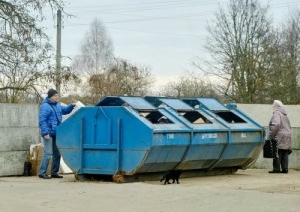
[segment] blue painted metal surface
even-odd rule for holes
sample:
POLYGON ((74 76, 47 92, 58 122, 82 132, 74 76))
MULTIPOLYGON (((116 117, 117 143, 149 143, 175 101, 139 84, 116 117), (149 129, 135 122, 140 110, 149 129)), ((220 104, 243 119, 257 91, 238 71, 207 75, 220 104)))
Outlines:
POLYGON ((228 142, 229 133, 229 128, 225 125, 215 119, 211 115, 207 114, 200 110, 196 110, 191 106, 187 104, 181 100, 172 98, 152 97, 145 97, 145 99, 157 107, 165 107, 165 106, 170 108, 168 111, 181 122, 185 124, 191 131, 191 141, 184 158, 181 163, 175 168, 185 170, 208 169, 214 165, 218 161, 228 142))
POLYGON ((216 100, 211 98, 197 98, 193 99, 188 99, 182 100, 191 106, 199 110, 204 111, 212 116, 221 123, 228 127, 229 131, 229 137, 227 145, 220 157, 218 162, 211 168, 224 167, 235 166, 243 168, 246 168, 252 164, 257 158, 261 150, 262 146, 264 142, 264 128, 259 124, 244 113, 237 109, 236 105, 230 104, 225 106, 216 100))
POLYGON ((184 100, 155 97, 105 97, 94 106, 81 108, 58 127, 57 132, 57 144, 66 163, 75 173, 80 174, 114 175, 120 173, 125 176, 130 176, 141 173, 160 172, 174 169, 193 170, 210 170, 215 168, 230 167, 245 168, 257 158, 263 143, 263 128, 233 105, 225 106, 213 99, 204 99, 200 98, 184 100), (234 117, 235 123, 230 123, 230 117, 234 117))

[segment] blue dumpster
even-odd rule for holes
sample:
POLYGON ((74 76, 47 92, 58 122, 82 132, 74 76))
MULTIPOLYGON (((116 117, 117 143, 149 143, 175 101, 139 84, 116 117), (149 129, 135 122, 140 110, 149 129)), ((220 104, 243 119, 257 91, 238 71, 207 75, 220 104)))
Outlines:
POLYGON ((240 110, 239 110, 235 104, 229 104, 225 106, 215 99, 211 98, 196 98, 194 99, 184 99, 183 101, 191 106, 208 114, 212 116, 219 121, 225 125, 229 128, 229 137, 228 142, 218 161, 212 168, 223 167, 236 167, 245 169, 254 163, 258 156, 261 150, 264 143, 264 129, 263 127, 240 110))
POLYGON ((171 108, 167 111, 179 120, 186 125, 191 131, 191 141, 185 156, 181 162, 176 168, 184 170, 209 169, 215 165, 219 160, 223 152, 227 145, 229 137, 229 127, 216 119, 211 115, 204 112, 200 110, 196 110, 191 106, 179 99, 171 98, 166 98, 148 96, 144 98, 157 108, 162 107, 166 107, 171 108))
POLYGON ((157 172, 174 169, 182 160, 186 152, 191 139, 191 133, 189 128, 170 115, 165 108, 157 109, 141 97, 107 97, 98 102, 95 107, 85 107, 81 108, 57 128, 57 144, 68 166, 79 176, 87 174, 132 176, 138 173, 157 172))
POLYGON ((110 96, 102 99, 94 106, 80 108, 57 128, 57 144, 66 163, 75 174, 77 180, 89 175, 106 176, 113 176, 114 181, 123 182, 130 178, 134 178, 139 175, 158 173, 176 169, 180 169, 184 171, 196 170, 213 170, 225 168, 244 168, 256 160, 263 144, 263 128, 249 117, 244 114, 233 105, 225 106, 213 99, 204 99, 200 98, 183 100, 154 97, 144 97, 110 96), (236 123, 229 123, 229 119, 225 113, 230 113, 236 123))

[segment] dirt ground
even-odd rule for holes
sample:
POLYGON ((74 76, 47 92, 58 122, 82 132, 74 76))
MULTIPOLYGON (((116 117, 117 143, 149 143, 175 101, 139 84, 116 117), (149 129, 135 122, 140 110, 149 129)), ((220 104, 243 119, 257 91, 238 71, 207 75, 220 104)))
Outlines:
POLYGON ((0 212, 19 212, 23 211, 28 212, 88 212, 92 211, 115 212, 128 212, 126 211, 139 212, 199 212, 203 211, 208 212, 254 212, 300 212, 300 171, 290 170, 288 174, 268 174, 268 170, 260 169, 249 169, 247 170, 240 170, 234 174, 230 175, 208 176, 180 179, 180 184, 163 185, 158 181, 151 181, 119 184, 112 182, 96 181, 82 182, 76 181, 73 175, 64 175, 64 179, 54 179, 46 180, 35 177, 6 177, 0 178, 0 212))

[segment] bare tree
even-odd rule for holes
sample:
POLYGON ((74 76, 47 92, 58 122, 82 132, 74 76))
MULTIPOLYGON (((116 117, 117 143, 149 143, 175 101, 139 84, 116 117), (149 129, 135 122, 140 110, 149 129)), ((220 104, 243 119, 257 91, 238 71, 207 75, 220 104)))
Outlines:
MULTIPOLYGON (((78 91, 81 90, 80 87, 82 83, 82 79, 80 75, 78 75, 69 65, 65 65, 71 63, 71 58, 67 57, 62 57, 62 63, 61 70, 59 76, 61 85, 62 93, 63 94, 71 93, 73 94, 78 91)), ((43 74, 43 78, 40 79, 40 82, 46 86, 47 88, 51 87, 55 87, 56 80, 57 74, 56 70, 56 66, 55 64, 51 64, 48 68, 43 74)), ((63 96, 62 94, 61 97, 63 96)))
MULTIPOLYGON (((15 103, 24 102, 28 98, 39 93, 37 89, 39 87, 39 83, 43 79, 44 73, 44 67, 48 67, 45 61, 49 61, 48 60, 47 56, 45 56, 44 52, 47 47, 43 49, 32 49, 29 54, 35 54, 35 56, 30 56, 30 61, 26 61, 18 51, 11 52, 11 58, 16 61, 8 65, 2 65, 0 71, 0 91, 2 98, 0 98, 0 102, 6 102, 15 103)), ((31 48, 26 47, 30 50, 31 48)))
POLYGON ((124 95, 133 96, 138 95, 142 96, 147 94, 150 89, 152 84, 154 83, 154 79, 148 67, 138 66, 132 64, 123 59, 116 59, 116 63, 108 70, 100 74, 95 74, 90 77, 89 84, 91 88, 91 93, 93 101, 97 101, 101 97, 108 95, 124 95))
POLYGON ((270 32, 270 22, 268 18, 268 7, 261 6, 257 0, 231 0, 226 10, 221 7, 215 17, 215 21, 208 26, 209 35, 207 48, 211 54, 214 61, 211 65, 212 70, 208 71, 214 74, 226 82, 226 87, 222 88, 223 92, 233 100, 242 103, 254 103, 259 101, 260 96, 257 91, 264 90, 265 83, 261 80, 267 79, 269 73, 265 62, 263 45, 266 45, 270 32))
POLYGON ((180 98, 201 97, 212 97, 219 98, 218 93, 212 86, 209 80, 204 80, 204 78, 203 77, 199 77, 196 73, 192 72, 187 72, 187 74, 183 76, 180 77, 178 81, 174 81, 170 82, 166 85, 159 91, 159 95, 173 97, 180 98))
POLYGON ((276 30, 274 30, 269 35, 268 39, 266 39, 262 46, 264 50, 264 54, 261 55, 261 59, 265 65, 261 69, 267 70, 267 74, 256 81, 259 83, 257 91, 259 103, 271 103, 275 99, 279 99, 288 104, 295 104, 299 103, 299 81, 298 83, 300 64, 299 60, 300 56, 300 14, 298 9, 289 12, 288 20, 283 20, 282 27, 276 30))
POLYGON ((111 65, 114 57, 113 54, 113 45, 111 40, 104 26, 100 20, 96 18, 92 23, 88 32, 86 33, 80 48, 80 54, 75 57, 73 61, 73 68, 79 72, 84 74, 90 76, 97 74, 101 74, 103 71, 108 69, 111 65))
POLYGON ((17 102, 25 96, 29 94, 38 93, 36 86, 37 81, 42 75, 43 70, 48 66, 50 55, 52 49, 48 41, 48 38, 43 29, 38 26, 38 23, 44 20, 43 12, 45 7, 48 6, 54 10, 63 8, 63 0, 30 0, 26 1, 18 0, 12 0, 4 1, 0 0, 0 97, 1 95, 0 101, 9 102, 17 102))
POLYGON ((285 95, 282 96, 282 100, 286 102, 292 103, 294 104, 299 103, 300 99, 299 98, 299 86, 300 62, 300 9, 293 9, 289 14, 288 20, 284 26, 282 32, 281 31, 282 37, 282 47, 281 49, 282 65, 281 65, 285 75, 283 85, 284 85, 285 95))

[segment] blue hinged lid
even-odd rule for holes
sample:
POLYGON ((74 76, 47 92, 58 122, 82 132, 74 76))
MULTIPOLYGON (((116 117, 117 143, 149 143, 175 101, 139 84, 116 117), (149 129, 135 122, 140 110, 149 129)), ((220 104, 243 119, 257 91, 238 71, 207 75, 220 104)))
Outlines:
POLYGON ((211 98, 196 98, 194 99, 184 99, 183 101, 190 105, 194 107, 197 105, 202 108, 206 108, 212 111, 229 111, 229 109, 227 108, 221 103, 215 99, 211 98))
POLYGON ((160 101, 167 105, 168 106, 178 111, 189 111, 193 110, 193 108, 184 102, 178 99, 172 99, 164 98, 160 98, 160 101))
POLYGON ((156 107, 160 106, 163 104, 164 104, 173 109, 179 111, 192 111, 193 109, 193 107, 192 107, 186 103, 181 100, 173 98, 161 97, 150 96, 146 96, 145 99, 149 102, 156 107))
POLYGON ((155 108, 155 107, 151 105, 151 104, 141 97, 128 97, 124 96, 122 97, 112 96, 108 96, 99 101, 96 105, 97 106, 130 106, 135 109, 140 110, 154 110, 155 108))

